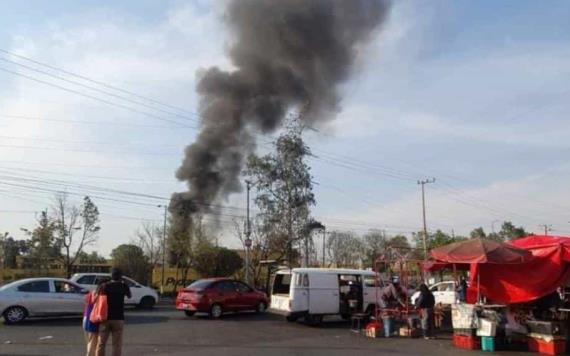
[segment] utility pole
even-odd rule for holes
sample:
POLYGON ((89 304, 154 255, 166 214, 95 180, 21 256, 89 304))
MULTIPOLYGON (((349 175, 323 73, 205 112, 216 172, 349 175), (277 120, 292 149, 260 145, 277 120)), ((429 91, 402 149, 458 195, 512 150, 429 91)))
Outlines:
POLYGON ((161 277, 161 294, 165 293, 164 292, 165 276, 166 253, 166 227, 167 221, 168 205, 157 205, 157 207, 162 208, 164 208, 163 228, 162 249, 162 256, 161 277))
POLYGON ((326 226, 323 226, 323 248, 322 263, 322 267, 325 268, 326 260, 325 261, 326 257, 326 226))
POLYGON ((246 248, 245 253, 245 280, 248 285, 250 282, 250 250, 252 243, 250 238, 251 234, 250 215, 250 197, 251 181, 246 180, 246 187, 247 192, 246 196, 247 204, 247 213, 245 230, 245 234, 246 238, 244 242, 246 248))
POLYGON ((425 194, 425 186, 426 184, 430 184, 435 182, 435 178, 430 178, 432 179, 418 180, 416 184, 421 185, 422 197, 422 202, 423 224, 423 236, 424 254, 424 258, 427 259, 427 234, 428 234, 427 230, 426 215, 425 194))
POLYGON ((551 231, 552 231, 552 225, 546 224, 542 224, 538 226, 544 228, 544 235, 547 236, 548 236, 548 232, 551 231))

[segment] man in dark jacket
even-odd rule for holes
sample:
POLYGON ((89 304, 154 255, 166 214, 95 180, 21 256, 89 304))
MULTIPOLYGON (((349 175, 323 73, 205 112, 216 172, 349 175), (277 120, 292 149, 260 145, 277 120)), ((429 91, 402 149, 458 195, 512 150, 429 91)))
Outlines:
POLYGON ((425 339, 433 338, 434 309, 435 303, 435 299, 433 295, 429 289, 426 284, 421 284, 419 288, 420 294, 416 301, 416 307, 420 309, 421 315, 421 323, 423 335, 425 339))
POLYGON ((97 356, 105 356, 105 349, 108 338, 112 335, 112 356, 120 356, 122 352, 122 343, 124 323, 124 297, 131 298, 131 293, 129 288, 124 282, 122 278, 122 272, 118 269, 113 269, 111 275, 111 281, 106 283, 102 286, 101 293, 107 296, 108 314, 107 321, 101 323, 99 331, 99 337, 97 345, 97 356))

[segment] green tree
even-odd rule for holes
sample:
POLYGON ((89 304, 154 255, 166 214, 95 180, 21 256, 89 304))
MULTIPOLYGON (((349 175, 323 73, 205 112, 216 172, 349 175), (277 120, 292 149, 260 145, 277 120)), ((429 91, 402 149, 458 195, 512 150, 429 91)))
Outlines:
MULTIPOLYGON (((177 274, 176 278, 186 280, 190 269, 196 267, 196 257, 200 248, 203 246, 212 244, 212 239, 206 232, 200 216, 194 215, 191 225, 181 229, 168 229, 167 249, 168 257, 168 262, 176 267, 177 274)), ((172 224, 169 226, 181 226, 178 224, 172 224)))
POLYGON ((262 224, 267 231, 266 237, 272 240, 272 245, 278 250, 285 251, 286 260, 290 265, 294 265, 295 248, 312 245, 306 226, 310 219, 310 207, 315 204, 312 181, 309 167, 305 161, 310 154, 309 148, 303 141, 301 136, 302 130, 298 125, 293 125, 290 129, 281 135, 275 143, 275 152, 261 157, 252 154, 248 159, 245 174, 252 183, 256 193, 255 202, 261 213, 259 214, 263 220, 262 224))
POLYGON ((232 276, 243 267, 243 261, 237 252, 226 248, 209 245, 204 244, 198 248, 195 258, 195 270, 203 277, 228 277, 232 276))
POLYGON ((143 284, 147 284, 149 281, 150 270, 151 266, 147 258, 141 248, 135 245, 129 244, 122 244, 112 250, 111 257, 113 260, 113 266, 120 269, 123 273, 123 274, 132 278, 143 284))
POLYGON ((513 223, 509 221, 505 221, 502 225, 498 235, 505 241, 516 239, 524 237, 528 235, 528 232, 525 231, 523 227, 516 227, 513 223))
POLYGON ((367 267, 373 267, 376 259, 384 252, 387 246, 388 242, 384 232, 379 230, 371 230, 363 236, 363 240, 365 252, 365 262, 364 262, 367 267))
POLYGON ((83 251, 79 253, 77 261, 84 264, 99 264, 106 263, 106 258, 100 255, 95 251, 90 252, 92 253, 87 253, 83 251))
POLYGON ((98 233, 100 229, 99 222, 99 212, 97 207, 88 196, 84 197, 82 205, 79 208, 69 203, 67 193, 56 194, 54 201, 54 216, 56 240, 56 244, 62 249, 61 260, 63 264, 68 278, 71 277, 73 264, 74 265, 84 249, 89 246, 95 244, 98 238, 98 233))
POLYGON ((50 263, 60 256, 59 248, 55 242, 54 232, 56 228, 54 222, 50 220, 46 211, 42 211, 37 219, 37 226, 32 230, 22 229, 22 231, 31 238, 28 243, 29 249, 28 257, 24 267, 34 269, 39 274, 47 275, 49 272, 50 263))
POLYGON ((0 257, 2 261, 0 265, 4 268, 10 269, 14 269, 18 267, 17 264, 18 257, 25 255, 29 252, 29 242, 25 240, 16 240, 12 237, 8 237, 8 232, 4 236, 0 236, 1 253, 0 257))
POLYGON ((327 249, 330 260, 337 267, 359 267, 363 263, 365 246, 362 240, 357 237, 354 233, 348 232, 332 231, 329 235, 327 242, 327 249))
POLYGON ((471 239, 480 238, 485 239, 487 236, 483 228, 481 227, 480 227, 473 229, 470 233, 470 237, 471 239))

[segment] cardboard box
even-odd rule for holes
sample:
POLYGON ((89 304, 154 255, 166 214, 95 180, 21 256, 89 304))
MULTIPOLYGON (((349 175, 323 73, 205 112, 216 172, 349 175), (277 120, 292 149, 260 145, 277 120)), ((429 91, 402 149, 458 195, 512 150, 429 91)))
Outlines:
POLYGON ((490 320, 482 318, 478 320, 479 324, 476 335, 479 336, 492 337, 496 336, 496 332, 497 324, 494 322, 490 320))
POLYGON ((399 328, 399 335, 402 337, 407 337, 416 338, 421 336, 421 330, 416 328, 411 328, 406 326, 399 328))

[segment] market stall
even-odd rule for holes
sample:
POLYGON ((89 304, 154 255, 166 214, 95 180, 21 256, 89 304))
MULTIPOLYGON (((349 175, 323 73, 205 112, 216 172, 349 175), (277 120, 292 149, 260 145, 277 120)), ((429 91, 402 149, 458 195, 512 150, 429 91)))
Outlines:
POLYGON ((452 313, 452 319, 454 330, 454 345, 464 348, 480 348, 490 351, 501 348, 525 348, 543 353, 559 354, 565 351, 566 327, 564 319, 568 319, 564 308, 555 308, 560 300, 556 290, 570 280, 570 237, 531 236, 505 243, 479 239, 474 239, 452 244, 435 249, 430 252, 431 261, 423 266, 427 270, 447 268, 468 270, 470 285, 468 292, 467 303, 454 305, 452 313))

